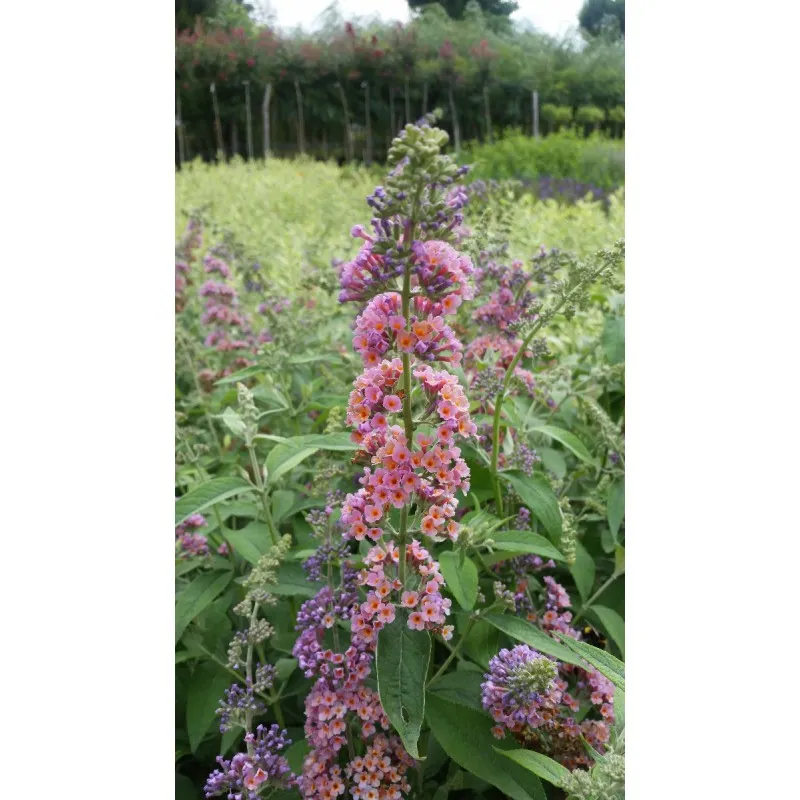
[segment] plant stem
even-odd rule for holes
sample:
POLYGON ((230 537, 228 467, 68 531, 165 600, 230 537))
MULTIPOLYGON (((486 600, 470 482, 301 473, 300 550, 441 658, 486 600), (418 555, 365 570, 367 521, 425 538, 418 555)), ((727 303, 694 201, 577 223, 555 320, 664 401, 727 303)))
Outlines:
POLYGON ((428 688, 441 677, 459 652, 467 637, 475 623, 476 619, 475 617, 471 617, 465 630, 458 642, 453 649, 448 657, 439 669, 430 680, 426 683, 426 689, 428 688))
MULTIPOLYGON (((418 189, 413 201, 409 223, 406 228, 404 240, 404 248, 407 252, 403 276, 403 285, 401 297, 402 307, 402 314, 406 321, 406 329, 410 331, 411 269, 411 260, 413 256, 412 245, 415 229, 415 218, 421 190, 418 189)), ((411 401, 411 359, 408 353, 402 352, 403 376, 403 412, 404 426, 408 449, 412 451, 414 430, 411 401)), ((400 525, 398 540, 399 562, 399 580, 405 586, 407 553, 407 535, 409 511, 409 507, 407 503, 401 508, 400 525)))
POLYGON ((569 289, 546 316, 540 315, 523 340, 504 374, 502 386, 495 399, 494 408, 492 443, 491 471, 498 514, 503 515, 503 500, 498 471, 499 449, 499 436, 501 415, 504 398, 513 377, 514 371, 533 337, 543 329, 548 323, 586 283, 593 282, 608 265, 604 262, 600 267, 593 271, 569 289))
MULTIPOLYGON (((248 643, 246 661, 246 678, 248 691, 253 685, 252 667, 254 646, 250 638, 253 629, 257 621, 258 613, 258 603, 254 600, 249 622, 248 637, 248 643)), ((246 729, 247 733, 252 733, 253 711, 249 708, 245 713, 246 729)), ((247 742, 248 755, 252 758, 254 751, 252 742, 247 742)))
POLYGON ((193 359, 188 347, 185 347, 184 353, 189 365, 195 387, 198 394, 204 417, 217 449, 218 456, 222 461, 223 453, 223 449, 214 425, 209 411, 208 411, 193 359))
POLYGON ((584 603, 571 622, 574 627, 577 622, 582 616, 591 606, 594 601, 622 574, 615 571, 609 579, 605 581, 591 597, 584 603))
POLYGON ((248 441, 247 446, 248 451, 256 485, 260 494, 266 522, 274 545, 278 545, 278 537, 269 506, 268 498, 268 494, 252 442, 248 441))

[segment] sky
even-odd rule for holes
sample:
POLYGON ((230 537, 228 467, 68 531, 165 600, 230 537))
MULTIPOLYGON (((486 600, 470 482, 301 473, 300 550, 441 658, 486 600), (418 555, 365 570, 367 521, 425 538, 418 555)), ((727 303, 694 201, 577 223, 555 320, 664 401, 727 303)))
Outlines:
MULTIPOLYGON (((577 25, 577 16, 583 0, 517 0, 520 9, 512 15, 512 19, 520 21, 528 21, 541 31, 553 35, 562 35, 569 29, 577 25)), ((266 0, 276 15, 278 26, 282 28, 292 28, 298 25, 308 29, 313 26, 316 19, 330 4, 331 0, 266 0)), ((408 21, 409 11, 406 0, 339 0, 338 5, 343 16, 379 16, 385 20, 395 20, 408 21)))

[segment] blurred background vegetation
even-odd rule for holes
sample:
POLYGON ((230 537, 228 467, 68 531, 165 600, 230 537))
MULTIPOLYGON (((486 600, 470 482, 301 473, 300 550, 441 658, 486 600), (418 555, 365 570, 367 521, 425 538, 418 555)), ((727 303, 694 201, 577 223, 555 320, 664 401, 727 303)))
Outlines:
POLYGON ((553 37, 508 19, 517 4, 506 0, 408 0, 413 14, 410 23, 348 22, 331 6, 317 31, 279 33, 272 18, 237 0, 176 0, 176 162, 238 156, 250 157, 307 155, 324 160, 380 162, 399 127, 440 106, 454 148, 481 160, 481 177, 569 177, 606 187, 621 183, 623 152, 624 118, 624 0, 586 0, 579 17, 581 37, 553 37), (546 169, 531 165, 533 154, 544 160, 546 169), (608 164, 600 164, 603 153, 612 157, 608 164))

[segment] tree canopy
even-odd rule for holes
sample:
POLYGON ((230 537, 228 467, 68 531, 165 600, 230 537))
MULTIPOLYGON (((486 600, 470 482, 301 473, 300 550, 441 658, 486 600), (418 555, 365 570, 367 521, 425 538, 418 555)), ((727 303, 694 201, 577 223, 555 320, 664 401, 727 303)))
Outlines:
MULTIPOLYGON (((451 19, 463 19, 466 8, 469 0, 407 0, 411 10, 416 10, 437 4, 442 6, 451 19)), ((518 3, 513 0, 474 0, 485 14, 497 16, 508 16, 519 8, 518 3)))
POLYGON ((579 21, 581 28, 592 36, 596 36, 614 26, 624 39, 625 27, 625 5, 624 0, 585 0, 579 15, 579 21))

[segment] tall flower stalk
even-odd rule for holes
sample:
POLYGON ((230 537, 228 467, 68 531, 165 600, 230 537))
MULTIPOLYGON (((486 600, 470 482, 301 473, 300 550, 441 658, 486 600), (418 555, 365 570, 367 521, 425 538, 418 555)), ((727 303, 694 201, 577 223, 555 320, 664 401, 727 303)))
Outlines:
MULTIPOLYGON (((407 626, 414 630, 429 630, 449 640, 454 629, 446 623, 451 601, 441 595, 444 580, 437 563, 414 535, 422 533, 434 541, 458 538, 455 491, 469 491, 469 470, 454 442, 457 437, 475 436, 464 391, 454 374, 432 368, 434 362, 459 363, 462 348, 444 318, 473 295, 469 282, 473 264, 450 245, 467 196, 458 191, 445 194, 463 171, 439 152, 448 135, 430 125, 432 117, 406 127, 394 141, 389 154, 390 173, 385 187, 378 187, 366 202, 375 210, 371 235, 359 225, 351 233, 365 242, 355 260, 340 266, 341 302, 358 302, 363 308, 355 323, 353 344, 365 364, 349 397, 346 422, 354 428, 352 439, 360 446, 355 461, 364 464, 360 490, 345 497, 340 520, 344 540, 371 541, 362 569, 356 573, 329 540, 326 546, 327 585, 301 608, 297 623, 301 632, 294 652, 307 677, 320 676, 306 701, 306 735, 312 749, 305 761, 299 787, 306 798, 332 798, 348 792, 355 800, 400 799, 412 789, 405 775, 414 762, 394 732, 377 693, 364 683, 372 670, 379 630, 395 621, 397 605, 407 609, 407 626), (350 622, 350 647, 340 653, 337 624, 350 622), (332 585, 331 559, 339 557, 340 587, 332 585), (358 586, 367 592, 359 603, 358 586)), ((311 567, 321 577, 321 562, 311 567)))
POLYGON ((521 340, 515 354, 506 368, 501 385, 495 396, 492 433, 491 471, 498 516, 503 514, 503 498, 498 469, 500 449, 500 432, 503 403, 520 360, 530 347, 536 336, 560 314, 570 320, 578 310, 584 310, 589 304, 589 287, 601 280, 612 281, 624 255, 624 243, 620 241, 610 250, 601 250, 592 261, 574 266, 566 280, 554 282, 550 287, 551 300, 549 304, 520 330, 521 340))

